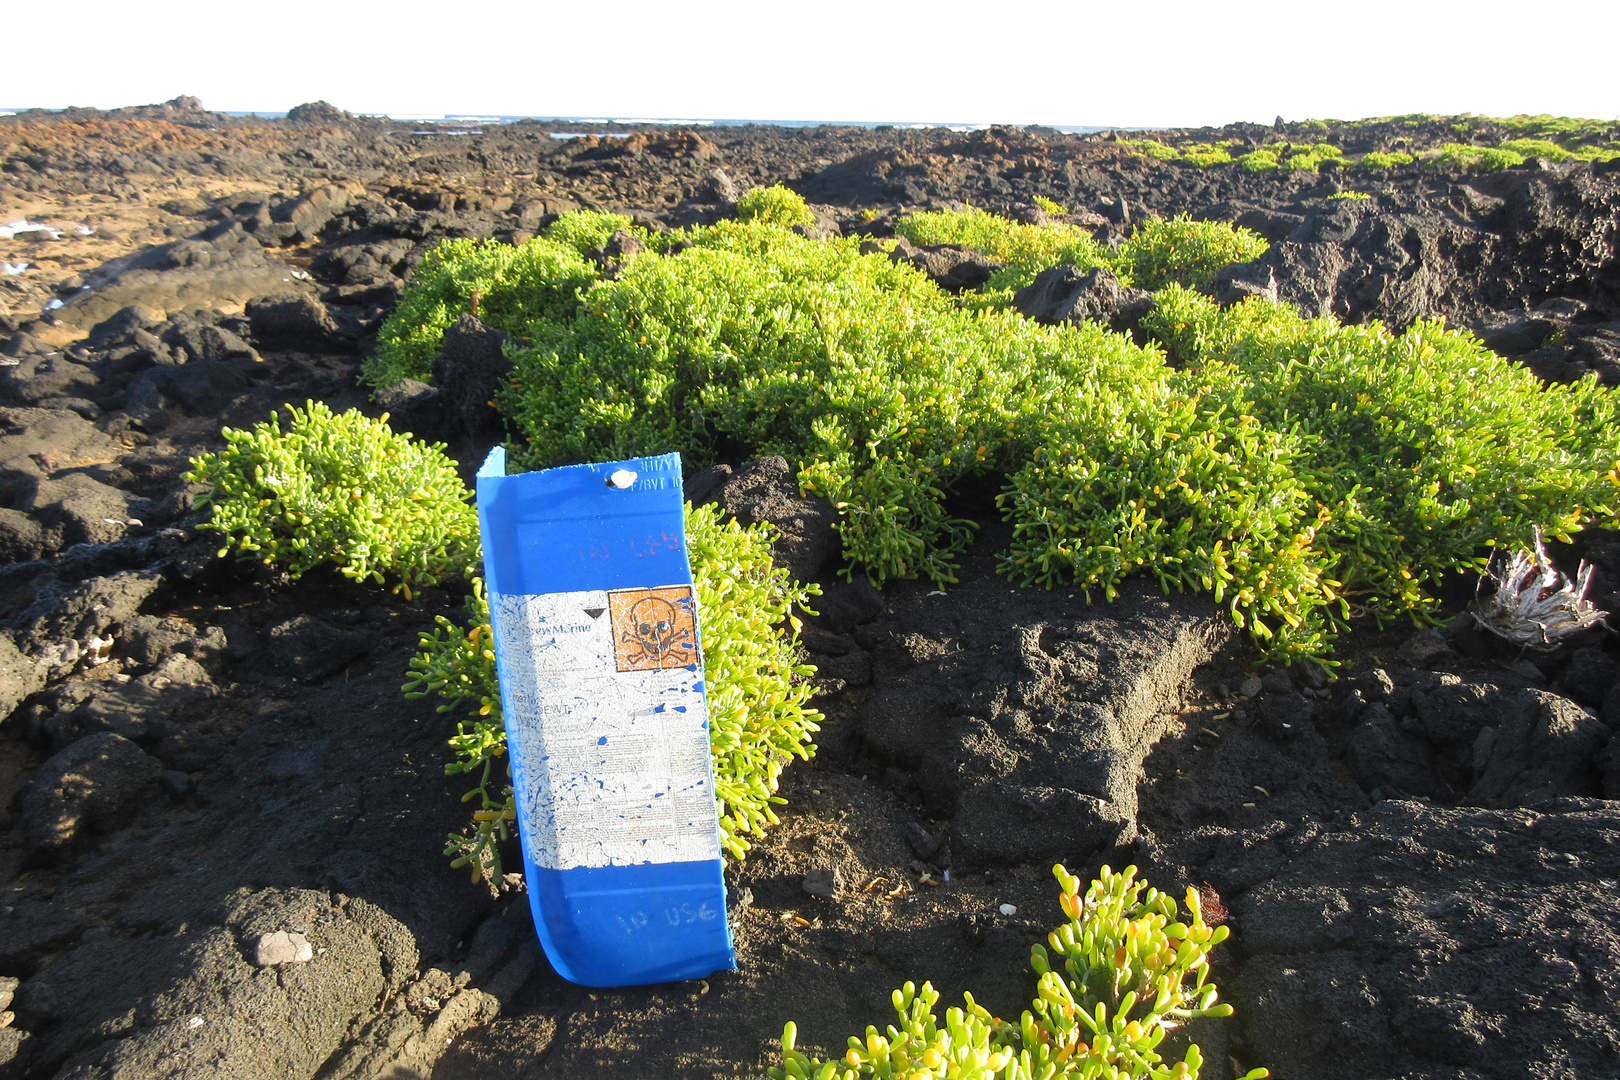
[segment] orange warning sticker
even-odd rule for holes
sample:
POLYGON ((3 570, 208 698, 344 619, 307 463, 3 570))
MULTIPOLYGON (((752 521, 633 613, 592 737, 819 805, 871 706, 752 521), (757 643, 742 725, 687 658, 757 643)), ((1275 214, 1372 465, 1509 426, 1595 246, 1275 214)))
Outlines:
POLYGON ((616 667, 621 672, 687 667, 698 662, 695 601, 689 585, 662 588, 610 591, 608 595, 613 632, 616 667))

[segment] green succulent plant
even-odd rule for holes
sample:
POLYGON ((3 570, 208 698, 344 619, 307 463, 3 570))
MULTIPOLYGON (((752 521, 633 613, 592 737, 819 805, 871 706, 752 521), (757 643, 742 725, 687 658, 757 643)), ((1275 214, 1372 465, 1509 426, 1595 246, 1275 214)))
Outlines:
POLYGON ((1083 270, 1107 267, 1124 283, 1154 290, 1172 281, 1195 286, 1207 285, 1221 266, 1258 257, 1268 246, 1265 240, 1251 231, 1225 223, 1194 221, 1184 214, 1170 220, 1150 218, 1137 226, 1128 240, 1116 250, 1098 242, 1080 228, 1064 224, 1030 225, 972 209, 965 211, 924 212, 907 216, 898 223, 896 231, 918 244, 953 244, 970 248, 1005 264, 987 280, 979 307, 1006 307, 1015 293, 1048 267, 1067 264, 1083 270))
POLYGON ((1248 172, 1266 172, 1278 170, 1281 166, 1276 152, 1268 149, 1257 149, 1239 156, 1236 160, 1239 167, 1248 172))
POLYGON ((1328 656, 1334 635, 1356 614, 1427 616, 1444 573, 1477 569, 1492 544, 1525 544, 1536 527, 1555 537, 1607 517, 1613 494, 1615 394, 1593 382, 1548 389, 1466 336, 1429 322, 1397 336, 1376 325, 1349 327, 1253 300, 1223 309, 1203 295, 1221 266, 1261 255, 1264 239, 1222 223, 1147 219, 1115 250, 1065 224, 1035 226, 974 210, 909 215, 897 230, 918 243, 961 243, 1005 263, 983 295, 951 297, 914 268, 846 239, 813 241, 775 224, 734 221, 683 231, 580 293, 565 315, 539 306, 510 349, 514 375, 495 401, 522 436, 513 456, 530 467, 679 450, 692 467, 707 465, 722 446, 788 458, 804 492, 824 496, 840 510, 846 576, 864 572, 875 584, 918 575, 947 586, 977 526, 948 511, 950 493, 969 476, 1004 476, 1001 510, 1015 530, 1001 569, 1015 580, 1113 595, 1131 574, 1151 574, 1166 588, 1211 591, 1264 651, 1277 660, 1328 656), (1157 290, 1145 347, 1092 323, 1039 326, 1009 309, 1013 289, 1058 262, 1112 269, 1121 280, 1157 290))
POLYGON ((1217 270, 1230 263, 1250 261, 1265 253, 1269 246, 1265 239, 1252 231, 1222 222, 1194 221, 1185 214, 1169 219, 1151 219, 1138 226, 1117 252, 1117 262, 1127 269, 1121 277, 1142 288, 1156 290, 1175 284, 1198 288, 1210 286, 1217 270))
POLYGON ((615 231, 624 230, 645 241, 650 238, 646 230, 635 224, 629 216, 610 212, 578 210, 565 213, 545 228, 541 235, 542 239, 569 247, 582 255, 590 249, 605 245, 615 231))
POLYGON ((749 190, 738 200, 736 214, 739 221, 752 221, 789 228, 796 225, 814 225, 815 218, 802 196, 780 184, 767 187, 756 187, 749 190))
MULTIPOLYGON (((1049 947, 1032 946, 1031 966, 1038 978, 1034 999, 1016 1025, 997 1019, 965 993, 963 1008, 948 1009, 942 1025, 934 1010, 940 995, 928 984, 907 983, 890 998, 897 1017, 883 1032, 869 1025, 863 1037, 851 1036, 843 1056, 826 1061, 798 1050, 796 1024, 786 1023, 781 1042, 783 1066, 767 1068, 771 1080, 859 1080, 865 1078, 980 1080, 1198 1080, 1204 1061, 1198 1044, 1190 1045, 1179 1062, 1166 1062, 1158 1051, 1168 1033, 1195 1018, 1232 1015, 1209 980, 1210 952, 1230 935, 1227 927, 1206 924, 1197 890, 1188 888, 1184 919, 1174 898, 1146 885, 1133 866, 1118 874, 1105 865, 1081 896, 1080 881, 1059 865, 1053 868, 1061 887, 1060 906, 1070 920, 1047 936, 1049 947)), ((1263 1080, 1270 1072, 1258 1067, 1239 1080, 1263 1080)))
POLYGON ((221 558, 234 549, 244 558, 283 566, 294 580, 319 564, 331 564, 352 580, 394 581, 408 599, 412 591, 460 573, 478 558, 478 526, 468 493, 440 444, 426 444, 392 431, 384 417, 371 420, 356 410, 334 415, 324 403, 310 401, 303 410, 288 405, 285 423, 276 412, 249 431, 224 428, 225 450, 193 458, 185 479, 210 486, 197 505, 211 507, 211 517, 202 527, 227 534, 221 558))
POLYGON ((1371 168, 1392 168, 1411 164, 1416 160, 1412 154, 1397 152, 1375 152, 1363 154, 1356 163, 1359 166, 1371 168))
MULTIPOLYGON (((599 214, 582 224, 566 214, 545 235, 518 246, 464 239, 446 240, 422 258, 400 302, 378 330, 376 351, 362 363, 362 381, 373 387, 393 386, 405 378, 426 380, 445 333, 461 315, 475 311, 484 322, 508 332, 518 332, 533 319, 565 314, 581 289, 597 278, 597 271, 567 239, 588 239, 600 232, 599 214)), ((611 228, 596 243, 606 241, 611 228)))

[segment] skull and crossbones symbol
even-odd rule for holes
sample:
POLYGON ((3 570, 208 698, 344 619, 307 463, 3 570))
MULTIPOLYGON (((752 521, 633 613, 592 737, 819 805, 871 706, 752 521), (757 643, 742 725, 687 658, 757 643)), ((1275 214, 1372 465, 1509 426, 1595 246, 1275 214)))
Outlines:
POLYGON ((627 629, 622 630, 621 639, 633 661, 645 661, 661 667, 674 652, 681 636, 677 608, 670 601, 657 597, 644 597, 636 602, 630 609, 627 629))

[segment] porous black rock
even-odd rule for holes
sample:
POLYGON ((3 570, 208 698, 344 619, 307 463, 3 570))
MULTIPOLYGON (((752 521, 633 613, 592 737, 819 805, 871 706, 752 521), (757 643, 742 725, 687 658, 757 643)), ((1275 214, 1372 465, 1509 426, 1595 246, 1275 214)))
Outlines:
POLYGON ((463 314, 445 333, 442 346, 432 365, 432 383, 439 391, 450 431, 467 436, 497 436, 504 431, 504 423, 491 402, 510 375, 512 364, 503 351, 508 336, 483 324, 474 314, 463 314))
POLYGON ((957 245, 915 245, 903 237, 896 242, 890 253, 891 260, 912 265, 925 274, 943 289, 952 292, 974 291, 985 284, 1001 264, 972 249, 957 245))
POLYGON ((801 495, 794 471, 782 456, 770 456, 749 462, 727 478, 715 498, 730 516, 746 526, 768 521, 779 533, 773 549, 777 564, 785 566, 795 580, 803 582, 819 581, 823 563, 840 550, 841 544, 834 527, 841 516, 825 499, 801 495))
POLYGON ((125 807, 155 785, 163 769, 160 763, 127 738, 105 731, 74 742, 43 764, 19 796, 26 846, 33 856, 67 847, 85 828, 115 824, 125 807))
POLYGON ((428 442, 443 442, 455 435, 440 391, 424 382, 407 378, 391 386, 376 390, 373 400, 385 414, 392 429, 428 442))
POLYGON ((1601 883, 1619 878, 1620 811, 1598 800, 1565 800, 1553 811, 1447 809, 1392 799, 1339 825, 1305 820, 1260 836, 1212 869, 1217 889, 1255 873, 1265 878, 1232 905, 1246 961, 1220 988, 1234 1006, 1246 1064, 1264 1062, 1276 1076, 1334 1079, 1431 1075, 1438 1060, 1449 1075, 1497 1079, 1541 1075, 1607 1075, 1620 1028, 1610 992, 1620 899, 1601 883))
POLYGON ((255 340, 264 346, 297 349, 314 352, 351 345, 325 306, 309 294, 300 292, 253 298, 247 303, 245 311, 255 340))
POLYGON ((1154 300, 1146 290, 1124 287, 1110 269, 1099 267, 1084 271, 1075 266, 1066 264, 1043 269, 1031 284, 1018 291, 1014 298, 1014 307, 1028 318, 1050 325, 1068 322, 1096 321, 1121 331, 1134 329, 1154 307, 1154 300))

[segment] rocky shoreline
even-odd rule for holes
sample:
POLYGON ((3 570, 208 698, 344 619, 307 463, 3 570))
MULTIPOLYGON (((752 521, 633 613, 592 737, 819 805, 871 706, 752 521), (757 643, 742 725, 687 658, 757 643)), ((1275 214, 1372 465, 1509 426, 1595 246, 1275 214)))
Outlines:
MULTIPOLYGON (((461 597, 439 588, 412 602, 323 574, 297 582, 217 557, 186 462, 288 401, 358 408, 449 444, 466 472, 499 435, 454 408, 469 388, 446 384, 375 402, 355 383, 360 361, 416 262, 446 237, 520 243, 569 208, 618 209, 652 230, 724 218, 747 187, 784 181, 812 201, 818 233, 886 237, 903 211, 969 205, 1040 220, 1039 195, 1106 240, 1147 215, 1188 214, 1244 224, 1274 243, 1265 257, 1224 270, 1218 290, 1260 292, 1348 321, 1449 318, 1548 381, 1620 381, 1620 167, 1543 161, 1481 175, 1413 165, 1363 173, 1205 169, 1153 160, 1112 137, 1037 130, 704 129, 409 126, 309 105, 282 122, 222 117, 183 99, 146 109, 0 116, 0 261, 24 268, 0 279, 0 600, 0 1077, 757 1077, 787 1019, 824 1051, 883 1015, 890 989, 912 978, 1015 1017, 1029 995, 1028 950, 1059 918, 1048 869, 1134 862, 1165 889, 1207 886, 1234 927, 1216 975, 1237 1016, 1194 1026, 1214 1080, 1263 1064, 1278 1078, 1614 1076, 1620 1064, 1620 650, 1601 628, 1553 652, 1517 655, 1459 618, 1436 630, 1364 627, 1340 643, 1341 676, 1260 670, 1213 604, 1139 585, 1112 605, 1007 586, 992 564, 1007 540, 987 490, 957 492, 957 510, 985 526, 949 595, 909 582, 878 592, 834 577, 824 513, 766 463, 737 461, 690 493, 784 527, 795 568, 828 591, 806 638, 828 720, 816 761, 785 772, 783 823, 728 874, 741 970, 698 983, 594 993, 559 980, 538 953, 518 880, 498 894, 469 885, 439 854, 464 810, 442 768, 454 720, 397 692, 418 635, 461 597)), ((1594 530, 1556 556, 1595 564, 1594 602, 1620 611, 1620 537, 1594 530)), ((902 253, 948 287, 972 287, 972 260, 945 248, 902 253)), ((1461 612, 1473 583, 1457 581, 1447 612, 1461 612)))

